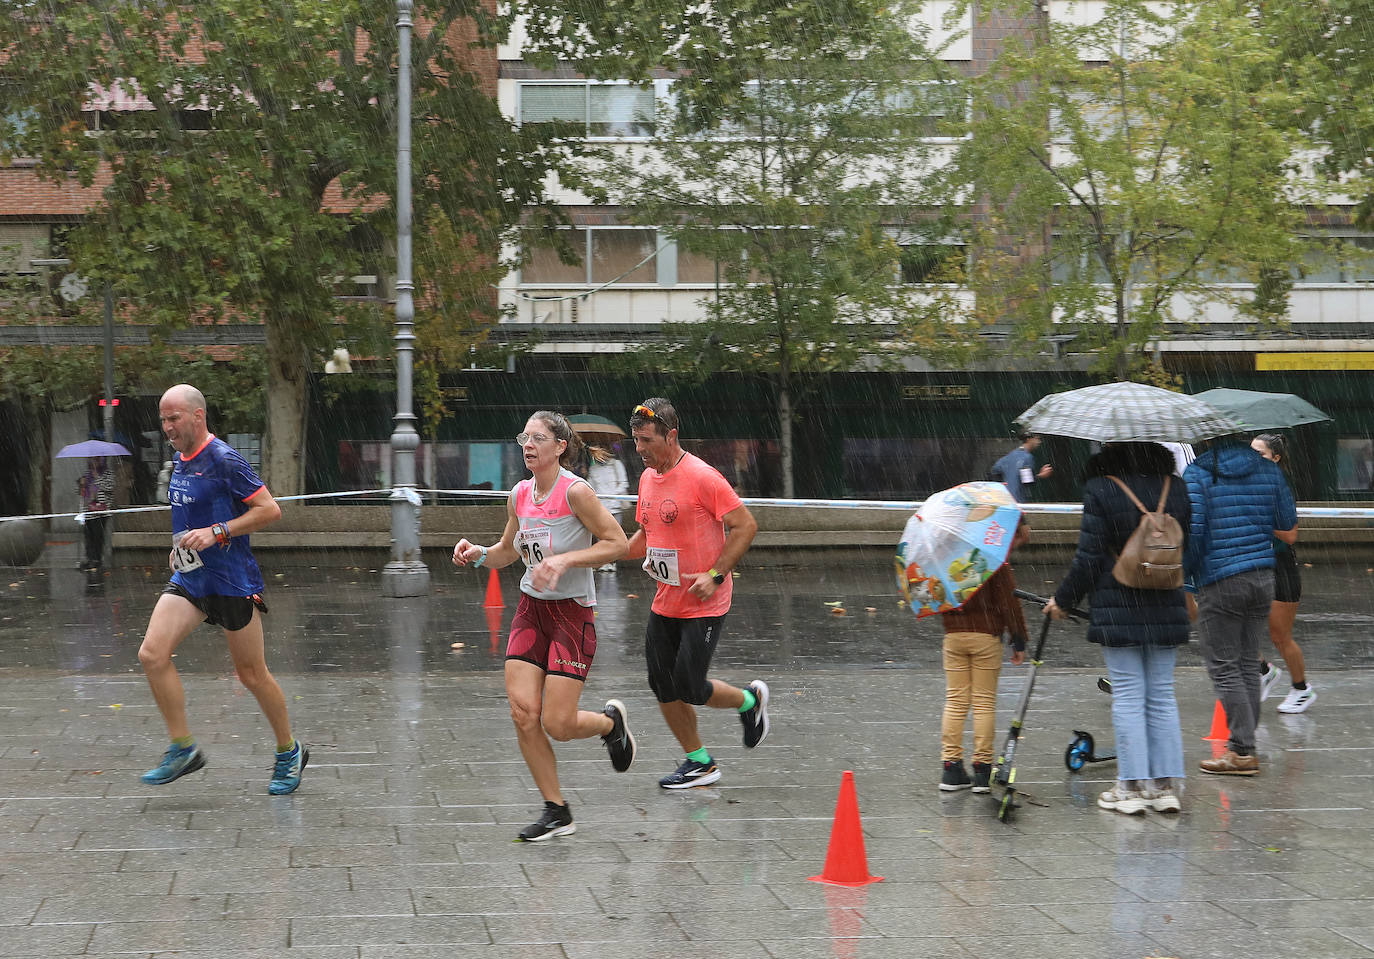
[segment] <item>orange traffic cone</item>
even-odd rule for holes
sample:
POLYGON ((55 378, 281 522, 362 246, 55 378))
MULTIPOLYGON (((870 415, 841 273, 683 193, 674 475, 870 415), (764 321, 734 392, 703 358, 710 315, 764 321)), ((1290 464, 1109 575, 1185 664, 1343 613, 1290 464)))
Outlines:
POLYGON ((504 608, 504 602, 502 596, 497 570, 491 569, 483 606, 488 609, 497 608, 504 608))
POLYGON ((869 874, 853 775, 851 771, 846 770, 843 775, 834 817, 825 865, 820 875, 809 877, 810 881, 853 887, 862 886, 883 880, 869 874))
POLYGON ((1229 728, 1225 712, 1221 702, 1217 700, 1214 709, 1210 731, 1208 735, 1203 737, 1203 741, 1220 742, 1226 742, 1230 740, 1229 728))

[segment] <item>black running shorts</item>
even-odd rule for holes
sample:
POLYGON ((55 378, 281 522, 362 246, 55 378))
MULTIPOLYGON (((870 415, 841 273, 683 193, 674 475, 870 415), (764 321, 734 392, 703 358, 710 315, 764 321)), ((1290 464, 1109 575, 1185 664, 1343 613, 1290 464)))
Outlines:
POLYGON ((646 629, 645 642, 646 662, 650 687, 661 704, 680 701, 703 706, 711 696, 713 684, 706 678, 710 662, 723 630, 724 616, 681 619, 664 616, 651 612, 646 629))
POLYGON ((1301 580, 1295 552, 1291 550, 1276 551, 1275 582, 1275 602, 1298 603, 1301 597, 1301 580))
POLYGON ((254 608, 265 614, 268 610, 261 596, 257 594, 247 597, 212 595, 201 597, 192 596, 183 587, 170 582, 164 589, 162 593, 178 596, 187 600, 204 614, 206 623, 218 626, 230 632, 236 632, 246 627, 251 621, 254 608))

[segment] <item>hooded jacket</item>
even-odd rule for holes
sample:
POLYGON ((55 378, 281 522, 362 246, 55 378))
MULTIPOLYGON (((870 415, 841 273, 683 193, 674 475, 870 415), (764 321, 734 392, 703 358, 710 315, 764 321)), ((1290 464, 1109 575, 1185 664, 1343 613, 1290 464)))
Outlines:
MULTIPOLYGON (((1188 643, 1189 623, 1183 589, 1137 589, 1118 583, 1111 573, 1118 554, 1139 524, 1142 513, 1108 476, 1118 476, 1150 511, 1158 504, 1165 479, 1173 474, 1174 462, 1171 452, 1154 443, 1111 444, 1088 462, 1079 542, 1069 572, 1055 594, 1055 603, 1065 610, 1090 596, 1091 608, 1088 641, 1115 647, 1147 645, 1176 646, 1188 643)), ((1178 520, 1186 538, 1190 525, 1188 496, 1182 479, 1172 476, 1164 511, 1178 520)))
POLYGON ((1191 507, 1191 524, 1184 561, 1187 583, 1195 589, 1244 572, 1275 567, 1272 531, 1293 529, 1297 522, 1295 501, 1279 467, 1247 446, 1227 445, 1207 450, 1184 473, 1191 507))

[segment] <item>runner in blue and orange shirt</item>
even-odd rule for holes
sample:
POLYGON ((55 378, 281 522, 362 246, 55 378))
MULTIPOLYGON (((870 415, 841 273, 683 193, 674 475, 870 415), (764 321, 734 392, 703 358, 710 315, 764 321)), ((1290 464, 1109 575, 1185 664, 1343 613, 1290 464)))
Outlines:
POLYGON ((254 694, 276 737, 276 754, 268 791, 277 796, 297 789, 310 754, 292 735, 284 694, 266 666, 262 619, 262 576, 250 550, 248 534, 277 521, 281 509, 245 458, 207 430, 205 396, 196 388, 182 383, 164 392, 159 407, 162 429, 176 452, 169 484, 174 545, 168 559, 172 575, 152 613, 138 657, 172 740, 160 764, 140 777, 151 786, 169 783, 206 765, 205 754, 192 737, 187 720, 184 691, 171 657, 199 623, 206 622, 222 628, 239 680, 254 694))

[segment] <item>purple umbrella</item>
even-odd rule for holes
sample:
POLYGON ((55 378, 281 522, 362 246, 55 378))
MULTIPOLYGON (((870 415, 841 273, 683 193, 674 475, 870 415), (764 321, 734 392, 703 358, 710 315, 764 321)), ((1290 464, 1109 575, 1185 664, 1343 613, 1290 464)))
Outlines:
POLYGON ((99 440, 88 440, 63 447, 54 458, 78 458, 97 457, 130 456, 130 452, 123 445, 99 440))

